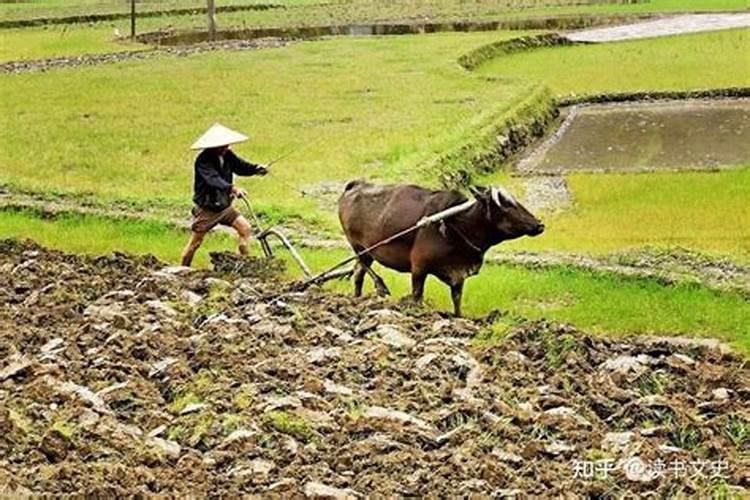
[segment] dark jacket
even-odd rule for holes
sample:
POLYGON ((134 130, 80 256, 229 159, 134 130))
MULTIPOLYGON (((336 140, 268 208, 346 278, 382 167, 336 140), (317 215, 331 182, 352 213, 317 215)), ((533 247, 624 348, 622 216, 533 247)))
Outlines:
POLYGON ((217 211, 223 210, 231 205, 231 198, 230 194, 233 180, 233 174, 244 176, 254 175, 259 172, 259 165, 250 163, 240 158, 230 150, 226 151, 223 157, 223 167, 216 149, 208 149, 201 152, 195 160, 195 172, 193 201, 196 205, 208 210, 217 211))

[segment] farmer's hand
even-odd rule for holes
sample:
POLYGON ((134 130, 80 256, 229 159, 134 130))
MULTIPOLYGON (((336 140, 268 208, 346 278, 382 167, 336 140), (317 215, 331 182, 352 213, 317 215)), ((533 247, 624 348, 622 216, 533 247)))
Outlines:
POLYGON ((247 196, 247 192, 244 190, 236 186, 232 186, 231 191, 231 195, 237 198, 244 198, 247 196))
POLYGON ((255 175, 263 176, 267 174, 269 170, 268 171, 268 166, 261 164, 257 166, 255 175))

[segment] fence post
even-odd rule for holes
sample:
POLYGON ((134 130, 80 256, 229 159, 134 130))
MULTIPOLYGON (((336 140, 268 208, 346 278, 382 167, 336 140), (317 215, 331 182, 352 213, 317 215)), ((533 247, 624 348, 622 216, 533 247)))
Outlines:
POLYGON ((136 33, 136 0, 131 0, 131 39, 135 41, 136 33))
POLYGON ((215 41, 216 33, 216 28, 215 5, 215 0, 208 0, 208 33, 209 41, 215 41))

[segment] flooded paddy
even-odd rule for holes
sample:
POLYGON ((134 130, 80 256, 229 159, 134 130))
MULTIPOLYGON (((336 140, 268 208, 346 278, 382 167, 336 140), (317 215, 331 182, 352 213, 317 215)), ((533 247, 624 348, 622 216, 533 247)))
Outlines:
POLYGON ((750 163, 750 99, 614 104, 577 106, 570 108, 563 123, 556 133, 520 162, 517 168, 522 173, 554 174, 569 171, 638 171, 692 169, 713 169, 750 163))

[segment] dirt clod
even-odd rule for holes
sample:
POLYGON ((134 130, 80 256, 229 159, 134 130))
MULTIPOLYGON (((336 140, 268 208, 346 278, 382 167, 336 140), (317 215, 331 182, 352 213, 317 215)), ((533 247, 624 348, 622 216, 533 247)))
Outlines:
POLYGON ((210 258, 214 270, 220 273, 244 277, 248 277, 265 280, 279 277, 285 271, 285 261, 278 259, 273 259, 269 260, 264 258, 249 257, 243 257, 231 252, 210 252, 210 258))

